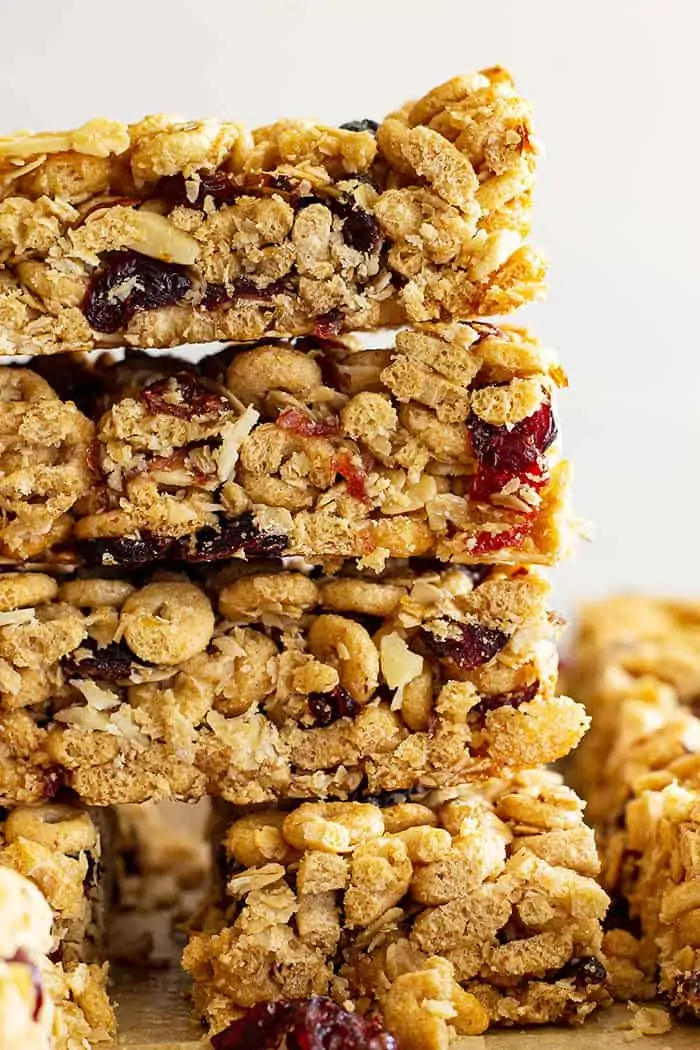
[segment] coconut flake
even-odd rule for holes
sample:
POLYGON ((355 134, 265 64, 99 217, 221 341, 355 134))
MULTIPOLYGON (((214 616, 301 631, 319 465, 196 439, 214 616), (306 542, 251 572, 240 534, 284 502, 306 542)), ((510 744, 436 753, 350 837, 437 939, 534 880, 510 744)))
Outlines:
POLYGON ((398 633, 394 632, 383 637, 380 644, 380 658, 382 673, 388 686, 395 691, 391 706, 393 710, 401 709, 404 688, 423 671, 423 657, 411 651, 402 637, 398 633))
POLYGON ((35 621, 35 612, 34 608, 24 608, 0 613, 0 627, 29 623, 35 621))
POLYGON ((260 418, 260 414, 251 406, 248 406, 240 418, 234 423, 226 423, 222 429, 222 445, 216 454, 217 464, 217 472, 220 482, 224 483, 231 477, 238 460, 240 448, 244 440, 252 430, 260 418))

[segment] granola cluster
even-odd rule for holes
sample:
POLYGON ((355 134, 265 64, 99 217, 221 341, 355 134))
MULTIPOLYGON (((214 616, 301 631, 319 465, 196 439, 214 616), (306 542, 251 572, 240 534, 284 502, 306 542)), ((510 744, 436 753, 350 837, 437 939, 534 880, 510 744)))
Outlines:
POLYGON ((696 603, 621 596, 585 609, 565 681, 585 702, 592 717, 592 730, 571 761, 572 777, 590 799, 589 814, 597 824, 604 857, 603 883, 621 906, 605 937, 612 989, 617 998, 652 999, 658 990, 676 1013, 700 1019, 700 728, 697 701, 700 679, 700 610, 696 603))
POLYGON ((537 152, 529 108, 504 70, 496 68, 450 80, 375 125, 370 120, 336 128, 287 119, 251 132, 240 124, 149 116, 133 126, 97 119, 74 131, 22 135, 0 139, 0 352, 42 354, 114 345, 165 347, 224 339, 258 339, 266 335, 326 334, 415 322, 502 314, 542 295, 546 266, 541 256, 526 243, 537 152))
POLYGON ((16 803, 45 798, 66 784, 91 804, 138 802, 154 797, 198 798, 207 792, 241 805, 285 796, 320 797, 453 784, 461 780, 554 761, 575 746, 588 724, 581 705, 555 693, 556 667, 552 620, 546 609, 547 583, 536 571, 513 567, 439 567, 416 572, 400 565, 382 577, 343 575, 321 578, 237 562, 199 581, 167 571, 146 582, 90 577, 58 581, 44 574, 10 573, 0 576, 2 623, 0 627, 0 796, 16 803))
MULTIPOLYGON (((0 391, 39 387, 36 402, 54 430, 69 429, 63 445, 35 448, 40 436, 24 424, 12 441, 17 467, 2 483, 16 495, 0 540, 7 553, 38 553, 60 559, 78 552, 94 564, 132 566, 167 560, 203 562, 238 556, 300 556, 313 564, 352 558, 379 570, 387 559, 433 554, 447 562, 552 564, 565 545, 567 465, 559 459, 552 398, 565 376, 551 354, 524 330, 474 322, 417 326, 397 334, 393 349, 367 350, 342 342, 316 339, 232 347, 195 365, 174 359, 133 354, 122 363, 103 361, 91 368, 76 363, 55 379, 65 394, 60 398, 30 369, 0 369, 0 391), (50 471, 60 496, 48 495, 41 453, 60 460, 50 471), (74 392, 90 420, 68 398, 74 392)), ((26 404, 9 400, 18 417, 26 404)))
POLYGON ((609 900, 595 880, 599 867, 593 834, 582 822, 582 803, 556 774, 537 770, 509 780, 495 780, 419 796, 382 796, 370 803, 304 803, 292 809, 257 810, 234 819, 224 838, 225 896, 209 917, 209 928, 192 936, 182 961, 194 978, 196 1003, 214 1031, 222 1028, 248 1008, 261 1001, 323 995, 367 1009, 379 1005, 388 1028, 407 1050, 442 1050, 451 1036, 476 1034, 490 1025, 580 1021, 607 998, 600 926, 609 900))

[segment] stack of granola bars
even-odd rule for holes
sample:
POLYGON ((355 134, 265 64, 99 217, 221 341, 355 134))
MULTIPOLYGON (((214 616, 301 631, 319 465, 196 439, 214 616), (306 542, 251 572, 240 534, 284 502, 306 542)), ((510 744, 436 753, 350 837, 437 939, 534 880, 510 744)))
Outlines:
POLYGON ((240 124, 149 117, 133 126, 98 119, 74 131, 0 138, 0 353, 33 357, 0 367, 0 742, 0 795, 15 833, 0 861, 25 871, 24 852, 40 847, 93 881, 87 813, 52 809, 49 800, 66 791, 87 806, 104 807, 163 798, 219 800, 221 892, 206 932, 194 934, 185 954, 200 1012, 228 1048, 253 1024, 272 1034, 320 1024, 375 1047, 393 1045, 371 1017, 377 1009, 403 1050, 431 1050, 490 1025, 580 1020, 607 998, 600 931, 608 900, 595 881, 599 861, 576 794, 543 767, 574 749, 589 722, 581 705, 557 693, 556 626, 540 566, 554 565, 565 547, 567 466, 559 456, 553 398, 566 377, 553 355, 524 329, 484 319, 541 297, 546 266, 527 240, 537 152, 529 107, 502 69, 452 79, 383 119, 330 127, 288 119, 251 132, 240 124), (213 341, 228 345, 198 359, 145 352, 213 341), (368 347, 351 333, 390 327, 368 347))

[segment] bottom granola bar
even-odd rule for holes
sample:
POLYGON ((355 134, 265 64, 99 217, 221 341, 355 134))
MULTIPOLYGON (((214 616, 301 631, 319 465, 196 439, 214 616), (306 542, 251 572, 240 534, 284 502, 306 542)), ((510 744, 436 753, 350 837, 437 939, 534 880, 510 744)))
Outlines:
POLYGON ((326 995, 364 1011, 379 1008, 402 1049, 445 1047, 450 1036, 483 1031, 488 1026, 580 1021, 607 998, 601 924, 609 899, 594 879, 600 867, 592 832, 582 823, 582 803, 557 774, 537 770, 508 781, 491 779, 481 785, 428 793, 419 800, 389 794, 370 803, 304 803, 291 810, 272 809, 247 813, 234 819, 224 840, 226 897, 212 915, 212 930, 192 935, 182 963, 194 978, 196 1006, 213 1029, 219 1031, 258 1002, 326 995))
MULTIPOLYGON (((52 1048, 71 1050, 88 1045, 85 1040, 98 1041, 109 1036, 115 1026, 114 1014, 106 993, 107 966, 100 965, 105 907, 105 888, 101 873, 102 838, 107 819, 75 806, 53 803, 34 807, 20 807, 0 815, 0 878, 9 885, 17 885, 14 874, 29 880, 43 895, 41 910, 49 916, 48 951, 52 957, 32 972, 46 1002, 55 1004, 50 1027, 53 1037, 52 1048)), ((5 927, 13 913, 11 902, 3 899, 0 903, 0 927, 5 927)), ((3 1042, 0 1038, 0 1049, 20 1047, 20 1042, 3 1042)), ((26 890, 27 899, 38 899, 35 892, 26 890)), ((39 1041, 37 1048, 50 1045, 39 1041)))

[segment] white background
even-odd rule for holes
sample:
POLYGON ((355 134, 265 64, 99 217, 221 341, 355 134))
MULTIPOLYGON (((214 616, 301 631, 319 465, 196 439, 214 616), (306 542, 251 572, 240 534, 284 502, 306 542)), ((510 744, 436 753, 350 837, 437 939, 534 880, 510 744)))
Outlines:
POLYGON ((559 347, 572 384, 560 403, 566 449, 575 462, 577 512, 596 523, 595 541, 556 572, 558 601, 565 610, 582 597, 621 588, 700 594, 699 556, 700 349, 695 322, 700 224, 700 6, 693 0, 407 0, 297 1, 249 0, 71 0, 0 0, 0 132, 73 126, 96 114, 131 120, 158 110, 194 116, 213 115, 255 124, 283 116, 316 116, 331 123, 382 113, 455 74, 498 63, 512 68, 521 89, 534 101, 537 131, 547 147, 538 193, 535 235, 553 261, 550 299, 526 315, 543 338, 559 347))

